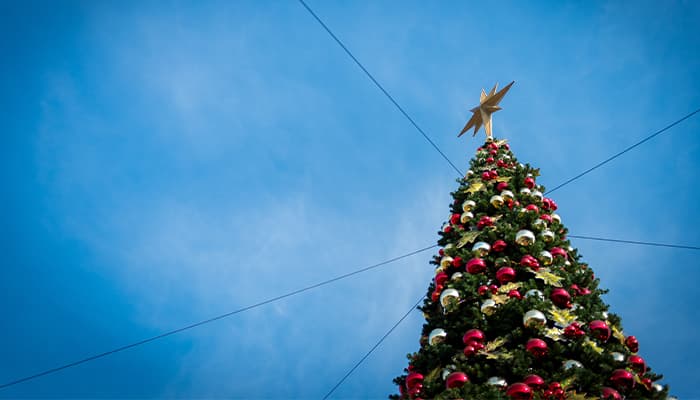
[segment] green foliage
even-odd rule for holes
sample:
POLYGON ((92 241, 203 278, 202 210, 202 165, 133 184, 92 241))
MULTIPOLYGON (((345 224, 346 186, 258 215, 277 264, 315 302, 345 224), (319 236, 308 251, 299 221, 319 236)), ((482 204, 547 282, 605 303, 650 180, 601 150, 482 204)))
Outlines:
MULTIPOLYGON (((454 201, 450 209, 456 221, 440 232, 439 244, 443 247, 444 255, 463 260, 461 264, 440 267, 442 256, 436 255, 431 263, 451 277, 438 291, 453 288, 460 293, 459 299, 444 306, 431 298, 436 290, 435 281, 429 284, 427 297, 420 309, 426 317, 418 352, 408 355, 410 369, 424 375, 423 386, 417 397, 440 399, 505 399, 505 389, 486 384, 490 377, 504 378, 508 384, 522 382, 526 375, 537 374, 547 383, 560 382, 566 392, 563 398, 573 398, 574 393, 596 399, 604 386, 615 387, 609 378, 615 369, 632 369, 627 360, 632 353, 625 344, 622 334, 611 335, 608 340, 601 340, 591 333, 588 324, 595 320, 605 321, 609 327, 621 332, 620 317, 608 312, 608 307, 600 297, 606 292, 599 289, 599 281, 566 238, 567 228, 555 216, 551 223, 541 219, 542 215, 553 216, 556 206, 535 193, 521 193, 526 178, 536 179, 540 170, 520 164, 504 142, 484 143, 470 163, 471 175, 459 180, 460 187, 452 194, 454 201), (479 258, 486 262, 487 271, 476 274, 466 273, 464 264, 477 256, 472 250, 473 242, 493 243, 502 239, 508 245, 501 251, 492 250, 479 258), (470 329, 480 329, 485 335, 485 349, 468 356, 464 354, 463 334, 470 329), (442 371, 462 371, 469 377, 469 383, 460 388, 447 389, 442 371), (553 278, 559 281, 558 286, 570 292, 572 307, 559 308, 550 298, 555 287, 553 278), (525 327, 522 316, 529 310, 539 310, 547 316, 547 324, 539 327, 525 327), (530 338, 544 339, 548 346, 548 354, 538 359, 525 349, 530 338), (515 197, 500 206, 491 203, 492 196, 500 194, 496 187, 502 180, 515 197), (514 282, 508 286, 497 282, 496 271, 503 266, 510 266, 517 272, 514 282), (534 243, 524 246, 515 243, 518 230, 531 230, 537 238, 534 243), (563 329, 575 319, 586 334, 576 338, 563 335, 563 329), (463 212, 462 205, 468 199, 477 205, 470 210, 474 218, 463 224, 458 221, 463 212), (439 327, 448 333, 442 343, 428 344, 428 334, 439 327), (566 250, 567 257, 554 257, 551 265, 545 265, 547 258, 539 255, 554 248, 566 250), (540 259, 540 269, 521 266, 520 261, 525 254, 540 259), (499 303, 494 312, 488 315, 481 311, 482 302, 490 298, 499 303), (508 291, 516 288, 521 296, 533 289, 541 291, 543 296, 508 297, 508 291), (577 360, 584 368, 563 369, 565 360, 577 360), (556 323, 555 314, 568 311, 572 320, 556 323), (486 215, 495 221, 493 225, 477 228, 479 220, 486 215), (500 286, 497 293, 479 293, 479 286, 500 286), (496 170, 498 179, 482 179, 482 173, 496 170), (621 353, 625 360, 621 362, 613 360, 613 352, 621 353), (546 230, 554 234, 549 241, 541 234, 546 230), (539 211, 524 210, 530 204, 537 206, 539 211), (460 271, 461 277, 453 276, 460 271)), ((631 399, 666 399, 667 387, 659 392, 641 383, 642 377, 654 382, 662 377, 648 370, 643 374, 635 373, 637 381, 633 389, 619 389, 620 393, 631 399)), ((405 387, 405 374, 393 380, 397 385, 405 387)), ((534 399, 545 399, 543 391, 535 391, 534 399)), ((410 397, 406 394, 390 396, 396 399, 410 397)), ((532 190, 544 192, 544 186, 535 186, 532 190)))

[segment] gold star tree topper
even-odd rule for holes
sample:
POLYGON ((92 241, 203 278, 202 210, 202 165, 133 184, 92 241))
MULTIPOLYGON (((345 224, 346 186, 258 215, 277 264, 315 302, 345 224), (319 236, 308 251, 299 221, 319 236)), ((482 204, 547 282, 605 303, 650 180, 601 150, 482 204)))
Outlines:
POLYGON ((472 116, 458 136, 459 137, 472 127, 474 128, 473 136, 475 136, 482 125, 483 125, 488 140, 492 140, 492 113, 502 109, 498 105, 510 88, 514 83, 514 81, 509 84, 497 92, 498 83, 496 84, 488 94, 482 89, 479 106, 476 107, 470 110, 473 114, 472 116))

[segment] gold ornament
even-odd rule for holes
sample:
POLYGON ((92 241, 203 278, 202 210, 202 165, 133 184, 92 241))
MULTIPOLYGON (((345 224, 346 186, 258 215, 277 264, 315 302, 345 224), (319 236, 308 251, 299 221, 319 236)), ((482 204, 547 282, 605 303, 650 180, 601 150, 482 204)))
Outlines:
POLYGON ((570 311, 566 309, 559 309, 553 306, 548 312, 553 320, 558 326, 565 327, 569 325, 573 322, 578 318, 570 311))
POLYGON ((463 232, 461 237, 456 247, 461 248, 466 245, 466 244, 471 243, 479 236, 480 232, 481 231, 466 231, 464 232, 463 232))
POLYGON ((599 346, 593 341, 591 341, 587 336, 584 341, 584 344, 589 347, 594 351, 599 354, 602 354, 604 349, 599 346))
POLYGON ((462 207, 462 208, 464 212, 468 212, 472 210, 476 205, 476 203, 472 200, 467 200, 463 202, 462 207))
POLYGON ((617 326, 613 325, 611 328, 612 332, 612 335, 620 341, 620 343, 622 343, 624 344, 626 339, 624 334, 623 333, 617 326))
POLYGON ((527 230, 521 230, 516 233, 515 239, 516 243, 522 246, 528 246, 532 245, 535 241, 535 237, 533 233, 531 231, 527 230))
POLYGON ((498 92, 496 92, 498 86, 497 83, 488 94, 482 89, 479 105, 470 110, 473 114, 458 136, 459 137, 472 127, 474 128, 473 136, 475 136, 481 126, 483 125, 487 137, 487 141, 493 140, 492 129, 492 113, 493 113, 501 109, 498 105, 510 88, 515 83, 513 81, 498 92))
POLYGON ((475 181, 470 184, 470 186, 466 190, 467 193, 472 194, 476 193, 480 191, 484 190, 485 186, 482 181, 475 181))
POLYGON ((500 176, 496 178, 495 181, 500 183, 501 182, 510 182, 511 178, 510 176, 500 176))
POLYGON ((562 340, 563 330, 559 328, 553 327, 554 328, 549 328, 545 329, 545 336, 553 340, 558 341, 562 340))
POLYGON ((495 195, 491 197, 490 200, 491 205, 495 207, 495 208, 499 208, 503 206, 504 204, 504 200, 502 196, 499 195, 495 195))
POLYGON ((509 300, 510 299, 507 295, 501 294, 493 294, 491 297, 495 303, 499 305, 503 304, 509 300))
POLYGON ((484 346, 484 351, 488 352, 492 352, 500 347, 506 343, 506 339, 502 338, 498 338, 488 343, 484 346))
POLYGON ((500 293, 504 293, 506 294, 512 290, 517 289, 518 289, 522 286, 521 283, 517 282, 510 282, 508 283, 503 285, 498 288, 498 292, 500 293))
POLYGON ((562 282, 563 278, 553 273, 547 268, 541 268, 539 271, 535 272, 535 277, 544 281, 548 285, 556 287, 562 287, 561 280, 562 282))

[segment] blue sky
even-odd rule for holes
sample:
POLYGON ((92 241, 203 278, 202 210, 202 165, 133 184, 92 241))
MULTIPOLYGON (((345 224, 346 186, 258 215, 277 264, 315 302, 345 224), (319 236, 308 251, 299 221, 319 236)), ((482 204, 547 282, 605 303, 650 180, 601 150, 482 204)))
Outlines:
MULTIPOLYGON (((85 2, 2 4, 0 8, 2 143, 0 151, 4 217, 0 275, 0 381, 5 382, 225 312, 435 243, 456 183, 454 171, 404 119, 296 1, 242 2, 85 2)), ((480 140, 456 138, 482 88, 517 80, 494 119, 495 135, 508 138, 518 158, 541 168, 540 182, 551 188, 700 106, 700 7, 697 2, 497 2, 308 2, 455 163, 464 170, 480 140)), ((423 293, 433 273, 426 253, 243 314, 1 391, 0 397, 154 397, 321 398, 423 293)), ((700 120, 697 116, 553 194, 571 234, 699 245, 700 120)), ((610 292, 605 298, 622 318, 626 332, 640 338, 642 355, 680 398, 700 398, 696 380, 700 367, 697 252, 573 240, 610 292)), ((394 389, 391 379, 406 365, 405 354, 417 350, 422 316, 415 311, 335 393, 335 398, 383 398, 394 389)))

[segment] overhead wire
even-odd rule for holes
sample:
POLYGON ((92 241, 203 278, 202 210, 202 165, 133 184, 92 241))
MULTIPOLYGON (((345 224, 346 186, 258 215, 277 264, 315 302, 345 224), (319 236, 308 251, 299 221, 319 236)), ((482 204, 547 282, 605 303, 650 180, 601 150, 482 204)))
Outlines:
POLYGON ((400 112, 414 127, 450 165, 460 176, 464 176, 464 174, 446 155, 413 119, 375 78, 332 31, 310 7, 302 0, 298 0, 301 4, 313 17, 345 52, 365 74, 380 90, 400 112))
POLYGON ((6 388, 82 364, 116 353, 132 348, 203 325, 219 320, 271 303, 344 279, 354 275, 362 273, 429 250, 439 245, 432 245, 366 267, 290 292, 229 312, 201 321, 129 344, 53 368, 28 376, 11 381, 0 385, 0 390, 6 388))
POLYGON ((695 246, 672 244, 658 243, 641 241, 637 241, 617 239, 605 238, 588 236, 578 235, 568 235, 568 237, 589 240, 608 242, 621 243, 630 244, 651 246, 662 247, 674 248, 696 250, 700 250, 700 247, 695 246))

